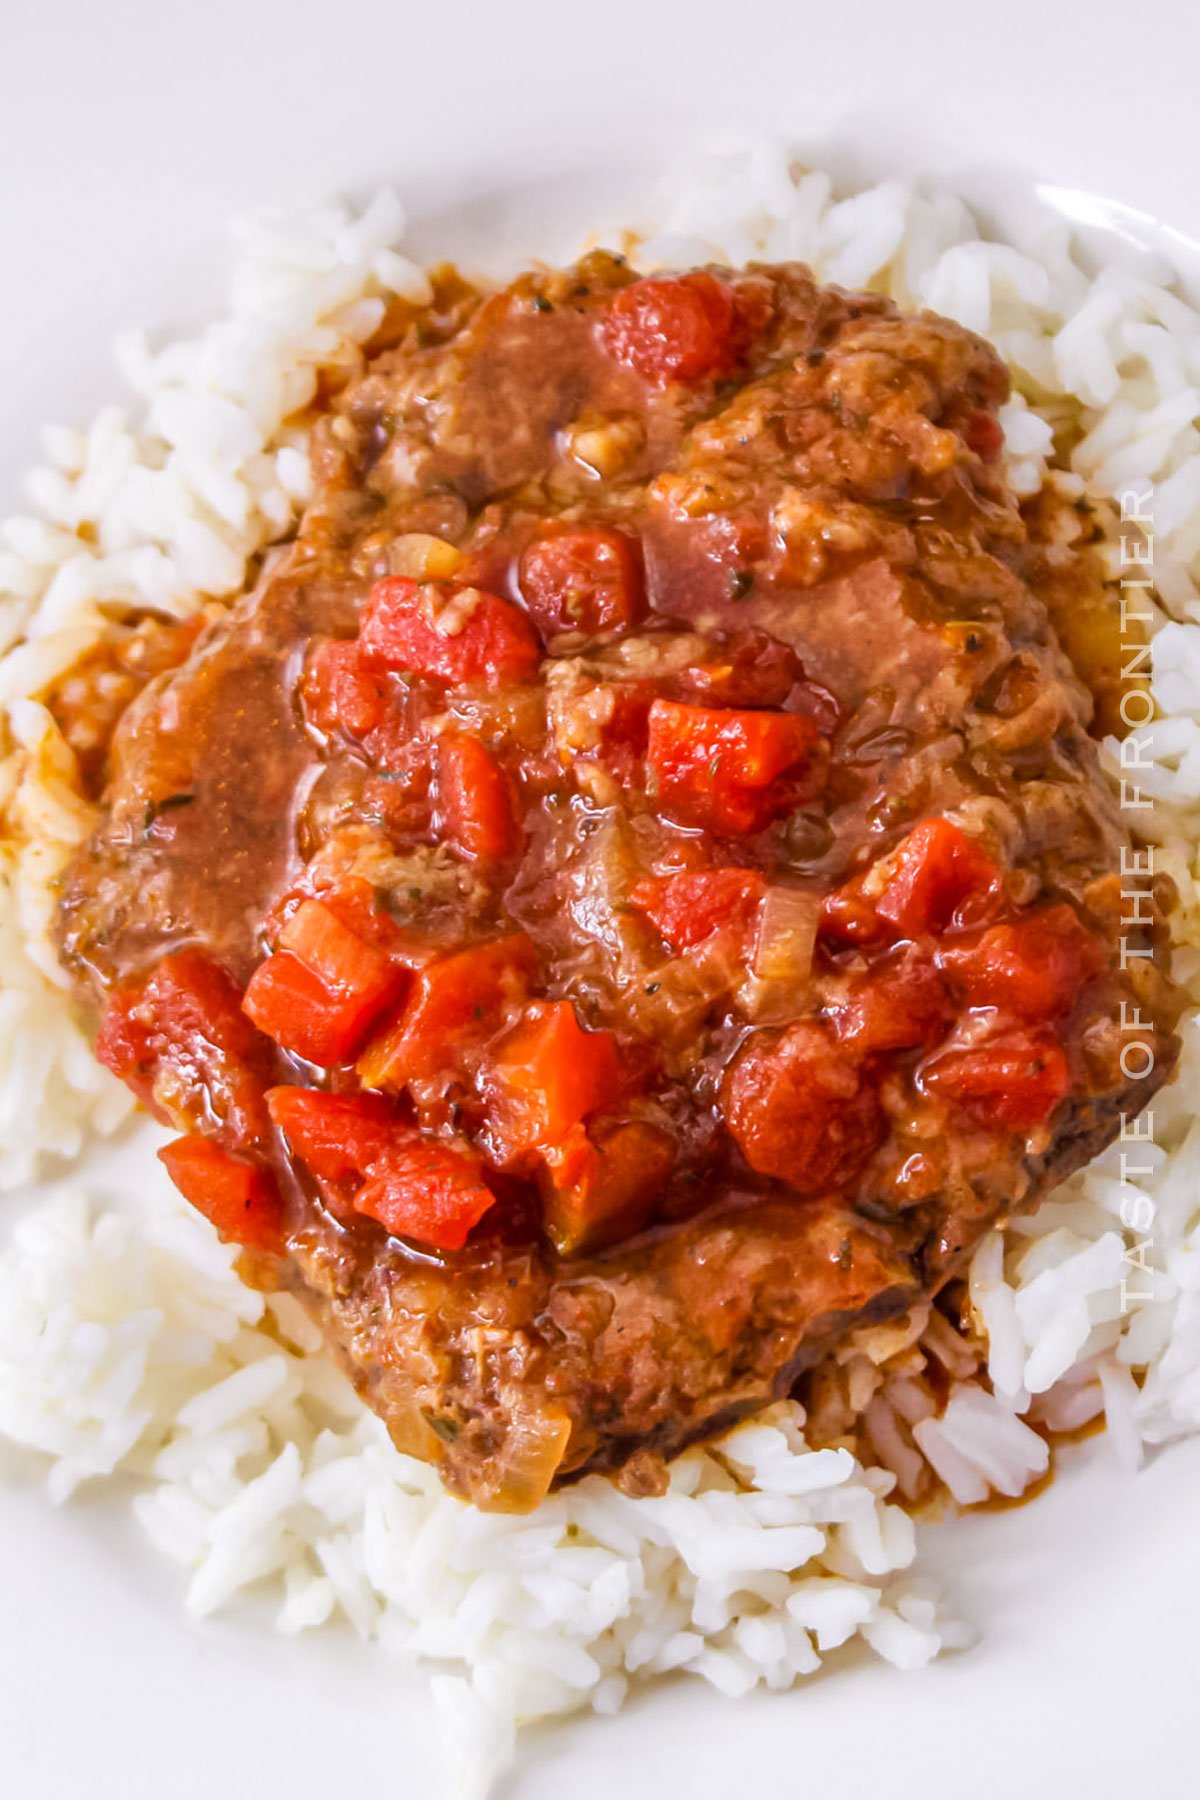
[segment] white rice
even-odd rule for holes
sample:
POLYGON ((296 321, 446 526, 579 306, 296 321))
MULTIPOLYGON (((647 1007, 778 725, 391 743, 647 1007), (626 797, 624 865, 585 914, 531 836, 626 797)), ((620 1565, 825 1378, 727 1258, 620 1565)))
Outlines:
POLYGON ((916 1554, 913 1519, 887 1499, 894 1481, 841 1450, 806 1448, 800 1407, 782 1404, 709 1449, 680 1457, 664 1497, 632 1500, 594 1476, 545 1502, 531 1519, 481 1514, 444 1494, 433 1469, 399 1453, 341 1376, 299 1303, 286 1294, 266 1301, 237 1280, 230 1251, 162 1185, 148 1223, 111 1210, 94 1214, 82 1194, 70 1194, 24 1219, 0 1268, 0 1431, 52 1458, 48 1491, 61 1502, 84 1481, 120 1473, 138 1479, 134 1509, 155 1546, 188 1570, 187 1610, 203 1617, 269 1576, 276 1582, 279 1630, 293 1635, 340 1614, 403 1661, 438 1669, 437 1701, 456 1724, 475 1785, 509 1756, 515 1722, 583 1708, 615 1711, 631 1678, 678 1670, 701 1675, 726 1694, 789 1686, 856 1634, 900 1667, 919 1667, 954 1637, 920 1583, 904 1577, 916 1554))
MULTIPOLYGON (((985 1240, 972 1263, 970 1293, 988 1359, 989 1387, 978 1382, 976 1352, 935 1319, 919 1345, 901 1337, 847 1370, 848 1388, 881 1468, 805 1443, 803 1411, 791 1404, 678 1461, 662 1499, 631 1500, 596 1478, 552 1498, 529 1520, 483 1517, 445 1496, 431 1471, 396 1452, 338 1375, 296 1303, 253 1295, 232 1276, 229 1254, 147 1166, 146 1223, 74 1195, 25 1219, 0 1265, 0 1431, 49 1458, 52 1498, 118 1473, 137 1478, 136 1512, 155 1544, 189 1571, 188 1609, 206 1614, 267 1581, 289 1634, 344 1616, 407 1663, 434 1670, 434 1693, 476 1788, 509 1756, 515 1723, 583 1708, 616 1711, 631 1679, 685 1669, 730 1694, 788 1686, 853 1637, 905 1667, 963 1640, 910 1570, 915 1527, 888 1495, 917 1493, 928 1463, 961 1503, 1020 1493, 1047 1470, 1046 1431, 1074 1431, 1102 1414, 1123 1460, 1200 1427, 1200 650, 1200 319, 1164 268, 1087 267, 1065 223, 1033 224, 1019 243, 990 242, 961 199, 887 183, 845 197, 767 144, 720 157, 678 179, 644 233, 643 264, 799 256, 826 278, 892 293, 903 306, 931 306, 988 335, 1010 362, 1019 391, 1004 411, 1009 476, 1024 495, 1052 478, 1068 492, 1117 502, 1136 491, 1154 534, 1153 692, 1160 716, 1144 732, 1138 783, 1156 804, 1133 819, 1181 890, 1179 973, 1191 993, 1180 1079, 1153 1103, 1153 1142, 1127 1141, 1074 1177, 1039 1214, 985 1240), (1083 426, 1068 467, 1048 475, 1055 427, 1072 414, 1083 426), (919 1374, 933 1355, 955 1379, 940 1412, 919 1374)), ((306 496, 305 415, 320 368, 353 369, 391 291, 419 298, 425 279, 398 249, 404 217, 386 193, 360 213, 333 207, 243 229, 227 320, 154 354, 137 338, 120 350, 135 406, 105 411, 89 430, 46 433, 47 466, 29 479, 30 513, 0 531, 0 702, 7 716, 0 768, 0 1184, 19 1187, 127 1117, 129 1099, 96 1065, 68 1010, 48 934, 54 874, 91 822, 66 749, 38 695, 112 624, 149 608, 179 616, 241 589, 250 558, 287 532, 306 496)), ((1111 741, 1105 765, 1119 782, 1122 751, 1111 741)))

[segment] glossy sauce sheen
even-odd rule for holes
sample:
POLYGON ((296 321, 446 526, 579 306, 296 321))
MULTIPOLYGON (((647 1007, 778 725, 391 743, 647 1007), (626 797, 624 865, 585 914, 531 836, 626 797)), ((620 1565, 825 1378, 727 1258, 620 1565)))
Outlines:
MULTIPOLYGON (((787 1388, 854 1325, 894 1316, 947 1279, 982 1233, 1097 1151, 1172 1069, 1172 998, 1152 956, 1118 967, 1123 826, 1096 770, 1087 697, 1058 646, 1036 589, 1045 570, 996 463, 1005 370, 983 342, 935 316, 905 320, 882 300, 820 289, 795 265, 700 276, 686 320, 611 257, 481 296, 446 274, 435 299, 335 402, 315 432, 315 494, 299 534, 225 623, 128 710, 115 741, 104 823, 67 878, 60 921, 64 957, 88 1003, 136 993, 169 953, 198 950, 244 990, 303 898, 354 889, 372 894, 409 987, 389 1005, 402 1022, 426 968, 459 949, 524 934, 516 972, 488 991, 453 1063, 419 1069, 380 1014, 374 1047, 327 1070, 268 1043, 202 1054, 145 1090, 158 1111, 273 1174, 284 1200, 284 1248, 257 1270, 304 1295, 402 1446, 440 1461, 447 1483, 484 1504, 530 1505, 551 1478, 678 1447, 787 1388), (400 1131, 479 1159, 486 1210, 457 1251, 393 1234, 355 1209, 356 1184, 315 1172, 251 1099, 231 1105, 210 1061, 239 1056, 256 1084, 380 1091, 400 1131), (581 1055, 595 1056, 594 1106, 560 1139, 532 1138, 512 1067, 563 1068, 581 1055), (597 1156, 623 1196, 608 1218, 560 1223, 578 1159, 597 1156), (404 656, 462 659, 496 609, 503 670, 413 677, 404 656), (1154 1075, 1131 1083, 1120 1069, 1122 1003, 1139 1005, 1154 1075), (454 547, 440 584, 409 592, 414 533, 454 547), (944 872, 938 895, 907 882, 916 846, 944 872), (989 1086, 998 1056, 1012 1077, 1002 1101, 989 1086)), ((1162 925, 1154 908, 1128 945, 1161 951, 1162 925)))

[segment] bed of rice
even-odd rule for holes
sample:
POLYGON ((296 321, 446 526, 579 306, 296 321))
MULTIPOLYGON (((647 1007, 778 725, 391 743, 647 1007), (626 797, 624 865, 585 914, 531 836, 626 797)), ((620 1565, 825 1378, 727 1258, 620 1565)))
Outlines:
MULTIPOLYGON (((172 1196, 148 1153, 135 1205, 97 1200, 82 1186, 22 1215, 0 1264, 0 1432, 49 1459, 48 1492, 59 1502, 88 1480, 131 1478, 135 1511, 153 1542, 188 1571, 187 1608, 201 1615, 271 1583, 282 1632, 310 1630, 338 1616, 432 1678, 469 1791, 510 1757, 516 1723, 585 1708, 617 1710, 632 1679, 681 1669, 730 1694, 789 1686, 854 1637, 906 1668, 963 1639, 911 1568, 921 1533, 906 1508, 937 1476, 962 1503, 1021 1492, 1047 1470, 1047 1436, 1104 1416, 1115 1452, 1127 1460, 1200 1426, 1200 1036, 1192 1004, 1179 1080, 1154 1103, 1151 1140, 1116 1146, 1029 1219, 983 1242, 970 1269, 973 1327, 959 1335, 936 1313, 856 1343, 823 1385, 817 1421, 790 1403, 675 1463, 667 1495, 633 1500, 595 1477, 549 1500, 529 1520, 479 1515, 443 1495, 431 1471, 396 1452, 338 1374, 296 1302, 249 1293, 207 1225, 172 1196)), ((419 299, 426 279, 402 253, 403 211, 386 191, 361 210, 333 206, 241 230, 227 318, 159 351, 133 336, 118 351, 133 402, 104 411, 88 429, 47 431, 44 464, 27 482, 30 511, 0 529, 0 1186, 24 1188, 127 1121, 129 1098, 94 1062, 68 1007, 48 934, 54 874, 91 822, 68 751, 39 695, 90 648, 146 611, 181 616, 241 590, 251 558, 288 532, 306 495, 306 414, 322 371, 353 369, 392 292, 419 299)), ((1146 576, 1122 565, 1118 512, 1134 493, 1153 542, 1153 724, 1138 730, 1137 786, 1155 802, 1133 820, 1181 891, 1177 973, 1200 1001, 1200 321, 1165 265, 1087 267, 1066 223, 1033 223, 1022 242, 991 242, 961 199, 888 183, 840 197, 825 174, 795 170, 776 146, 725 153, 677 179, 643 233, 643 265, 799 256, 829 280, 888 291, 904 306, 930 306, 989 336, 1011 364, 1018 393, 1003 414, 1011 480, 1026 495, 1052 479, 1112 520, 1112 580, 1146 576)), ((1115 740, 1103 752, 1114 781, 1124 772, 1115 740)))

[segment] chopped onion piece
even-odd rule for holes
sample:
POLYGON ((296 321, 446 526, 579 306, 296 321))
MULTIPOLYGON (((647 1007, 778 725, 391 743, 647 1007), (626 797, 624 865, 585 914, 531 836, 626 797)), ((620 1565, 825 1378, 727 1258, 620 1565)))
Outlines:
POLYGON ((438 536, 420 533, 411 533, 398 536, 388 547, 388 565, 392 575, 418 580, 443 580, 453 578, 463 563, 462 553, 453 545, 438 536))
POLYGON ((494 1461, 494 1484, 490 1500, 495 1510, 513 1513, 529 1513, 545 1498, 564 1455, 571 1432, 570 1417, 552 1412, 513 1412, 502 1446, 494 1461))
POLYGON ((790 887, 772 886, 767 891, 760 910, 758 932, 752 969, 759 981, 806 982, 810 975, 821 905, 818 895, 790 887))

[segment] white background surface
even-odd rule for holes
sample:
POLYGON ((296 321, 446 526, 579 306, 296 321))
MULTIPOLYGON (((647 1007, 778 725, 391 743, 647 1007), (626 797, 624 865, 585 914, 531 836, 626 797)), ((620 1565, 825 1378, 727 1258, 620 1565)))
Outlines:
MULTIPOLYGON (((721 128, 778 129, 806 148, 853 146, 868 170, 917 165, 950 179, 1013 168, 1111 196, 1200 234, 1195 91, 1200 32, 1193 6, 1009 0, 1004 6, 613 0, 601 8, 529 0, 422 8, 360 0, 73 0, 0 0, 0 512, 11 511, 42 420, 78 421, 114 391, 106 346, 122 325, 195 323, 220 303, 228 215, 249 205, 299 203, 393 178, 415 207, 469 235, 545 237, 548 215, 590 223, 589 206, 658 171, 674 138, 721 128)), ((1195 1645, 1200 1616, 1200 1444, 1176 1449, 1135 1480, 1116 1472, 1102 1443, 1077 1453, 1036 1506, 937 1527, 929 1546, 958 1603, 985 1633, 978 1648, 914 1677, 866 1664, 787 1695, 729 1704, 688 1683, 657 1690, 617 1723, 590 1722, 532 1740, 507 1799, 647 1800, 667 1789, 696 1800, 744 1794, 902 1800, 951 1787, 972 1799, 1193 1795, 1200 1761, 1195 1645)), ((376 1653, 339 1638, 285 1644, 244 1619, 188 1624, 176 1609, 180 1584, 113 1505, 92 1502, 50 1513, 28 1468, 0 1456, 0 1792, 14 1800, 195 1800, 385 1794, 433 1800, 437 1762, 430 1709, 376 1653)))

